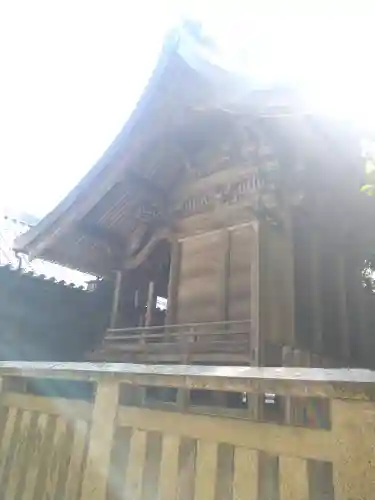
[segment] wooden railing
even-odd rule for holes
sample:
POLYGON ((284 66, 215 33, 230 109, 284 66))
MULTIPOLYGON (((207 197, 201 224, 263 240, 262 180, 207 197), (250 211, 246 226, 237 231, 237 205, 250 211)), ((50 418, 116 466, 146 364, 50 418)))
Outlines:
POLYGON ((115 364, 0 363, 2 386, 0 406, 0 498, 8 500, 56 499, 77 500, 275 500, 373 500, 375 496, 375 373, 362 370, 336 370, 283 368, 155 366, 115 364), (310 428, 306 422, 292 423, 258 421, 225 413, 225 407, 205 408, 201 415, 198 407, 192 408, 191 402, 197 390, 201 394, 240 394, 264 399, 264 394, 290 398, 325 401, 329 408, 328 423, 310 428), (147 391, 161 395, 176 391, 176 403, 161 403, 159 409, 148 404, 147 391), (144 397, 130 403, 128 395, 138 391, 144 397))
POLYGON ((244 364, 249 364, 254 357, 251 334, 251 320, 242 320, 238 321, 229 321, 183 324, 160 326, 113 329, 107 329, 102 348, 132 356, 132 360, 161 362, 168 361, 184 363, 195 362, 222 362, 224 359, 227 363, 233 361, 244 364))

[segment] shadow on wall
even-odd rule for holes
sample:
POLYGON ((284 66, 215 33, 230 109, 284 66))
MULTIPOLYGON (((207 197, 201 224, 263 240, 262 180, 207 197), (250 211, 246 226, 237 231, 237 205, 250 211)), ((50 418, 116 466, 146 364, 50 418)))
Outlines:
POLYGON ((93 291, 89 291, 48 280, 42 277, 22 273, 7 267, 0 267, 0 360, 28 360, 79 361, 84 359, 84 353, 92 349, 107 327, 111 298, 111 284, 105 281, 99 282, 97 288, 93 291))

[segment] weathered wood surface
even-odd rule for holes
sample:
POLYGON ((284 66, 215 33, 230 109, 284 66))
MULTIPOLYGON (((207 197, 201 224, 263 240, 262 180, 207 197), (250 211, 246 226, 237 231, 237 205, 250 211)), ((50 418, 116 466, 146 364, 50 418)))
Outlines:
MULTIPOLYGON (((241 499, 254 500, 373 500, 375 493, 375 453, 373 447, 375 436, 374 413, 375 373, 363 370, 335 370, 291 368, 280 369, 264 368, 112 365, 28 363, 1 363, 0 368, 3 390, 0 396, 0 500, 24 499, 109 500, 131 499, 148 500, 237 500, 241 499), (310 428, 208 414, 191 413, 187 404, 184 410, 172 411, 141 406, 125 406, 119 395, 145 386, 176 387, 186 391, 194 387, 226 391, 268 392, 271 383, 276 394, 326 397, 331 406, 331 426, 327 428, 310 428), (42 397, 27 393, 7 392, 7 376, 32 376, 78 380, 89 380, 97 383, 96 396, 93 402, 52 397, 42 397)), ((23 385, 12 385, 22 391, 23 385)))
POLYGON ((252 344, 253 333, 250 320, 236 320, 234 321, 224 321, 161 326, 118 329, 109 329, 103 341, 103 348, 107 353, 111 351, 119 356, 124 355, 131 355, 132 360, 149 362, 149 358, 153 356, 164 362, 166 357, 173 356, 176 363, 209 362, 211 357, 213 361, 220 359, 229 360, 232 356, 241 362, 236 364, 250 364, 252 344))

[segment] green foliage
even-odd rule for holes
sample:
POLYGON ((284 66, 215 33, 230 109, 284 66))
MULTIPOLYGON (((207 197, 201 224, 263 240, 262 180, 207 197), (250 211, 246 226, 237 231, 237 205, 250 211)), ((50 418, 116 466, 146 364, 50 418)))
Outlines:
POLYGON ((371 147, 368 147, 364 154, 364 168, 365 180, 364 184, 360 188, 361 192, 369 196, 375 196, 375 154, 374 147, 371 143, 371 147))
POLYGON ((375 257, 374 255, 365 261, 363 270, 362 271, 362 284, 365 289, 371 293, 375 293, 375 257))

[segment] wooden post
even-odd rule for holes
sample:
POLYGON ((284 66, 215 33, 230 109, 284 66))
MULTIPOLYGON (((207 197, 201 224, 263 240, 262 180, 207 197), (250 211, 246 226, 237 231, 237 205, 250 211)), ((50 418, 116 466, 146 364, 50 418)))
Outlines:
POLYGON ((107 489, 109 482, 110 465, 112 444, 116 425, 119 397, 119 383, 114 381, 106 381, 98 383, 96 396, 92 416, 92 422, 89 440, 86 465, 84 470, 80 500, 106 500, 107 496, 107 489))
POLYGON ((155 304, 155 286, 154 282, 151 281, 149 284, 148 290, 147 307, 145 321, 145 326, 147 327, 152 326, 153 318, 153 312, 155 304))
POLYGON ((122 272, 123 271, 116 271, 114 290, 112 305, 112 309, 110 319, 110 328, 116 328, 117 324, 119 308, 120 298, 121 294, 122 272))
POLYGON ((171 245, 171 255, 170 270, 168 290, 168 298, 166 318, 166 324, 176 324, 177 318, 178 297, 179 277, 180 273, 181 251, 181 245, 177 238, 175 238, 171 245))

